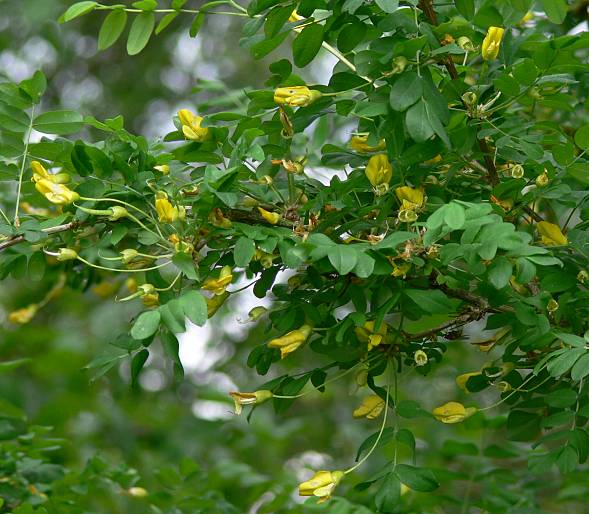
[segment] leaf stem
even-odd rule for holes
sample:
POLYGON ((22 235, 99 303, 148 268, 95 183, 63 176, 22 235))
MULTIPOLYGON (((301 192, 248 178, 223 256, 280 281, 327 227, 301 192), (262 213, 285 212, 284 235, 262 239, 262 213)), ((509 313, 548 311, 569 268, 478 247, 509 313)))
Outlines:
POLYGON ((17 191, 17 195, 14 216, 14 224, 17 228, 20 226, 19 213, 20 199, 25 166, 28 154, 28 150, 33 123, 35 108, 35 104, 32 107, 29 125, 27 129, 26 135, 25 144, 19 176, 17 191))

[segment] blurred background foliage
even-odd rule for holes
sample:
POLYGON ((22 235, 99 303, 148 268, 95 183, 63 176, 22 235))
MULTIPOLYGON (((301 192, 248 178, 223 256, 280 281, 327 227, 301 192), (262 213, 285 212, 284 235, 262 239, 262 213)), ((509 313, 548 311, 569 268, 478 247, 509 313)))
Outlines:
MULTIPOLYGON (((351 463, 360 443, 377 428, 368 421, 352 421, 349 395, 355 391, 353 380, 342 381, 323 395, 311 395, 279 415, 265 407, 256 409, 251 419, 234 417, 227 391, 256 389, 256 375, 242 365, 264 334, 237 323, 254 303, 230 301, 212 328, 192 330, 183 337, 181 352, 187 374, 182 382, 175 383, 169 361, 152 356, 136 388, 131 386, 127 360, 100 377, 100 358, 113 334, 123 331, 136 306, 122 306, 111 301, 120 285, 107 284, 103 289, 72 292, 67 289, 26 326, 11 326, 1 312, 0 361, 24 359, 17 368, 0 367, 0 512, 95 512, 114 513, 177 512, 230 513, 331 512, 337 514, 374 512, 370 495, 355 493, 348 483, 338 493, 346 495, 323 506, 300 505, 295 484, 309 476, 311 468, 337 468, 351 463)), ((49 89, 44 98, 44 108, 74 108, 101 119, 123 114, 128 129, 154 138, 172 127, 172 115, 178 108, 239 102, 225 92, 264 85, 268 61, 255 61, 238 45, 242 20, 210 15, 196 40, 188 37, 187 20, 180 17, 138 56, 129 59, 121 42, 105 52, 96 52, 96 37, 103 15, 98 13, 62 27, 55 20, 72 3, 68 0, 0 0, 0 75, 15 82, 27 78, 39 67, 48 76, 49 89)), ((416 436, 419 459, 435 470, 442 486, 434 494, 407 493, 401 500, 397 512, 570 512, 587 512, 582 499, 589 491, 589 475, 578 471, 561 480, 557 475, 520 473, 527 464, 506 446, 497 446, 485 426, 504 422, 500 411, 495 418, 474 416, 462 425, 449 427, 423 418, 405 420, 416 436), (459 489, 444 487, 444 477, 461 479, 459 489), (481 467, 480 452, 495 458, 481 467)), ((486 358, 450 345, 443 364, 427 380, 413 373, 404 392, 431 408, 438 397, 456 395, 455 375, 480 369, 486 358)), ((38 301, 61 278, 49 271, 41 281, 2 281, 0 300, 8 311, 38 301)), ((381 449, 386 455, 371 460, 361 474, 369 475, 394 454, 390 443, 381 449)), ((399 454, 410 461, 411 450, 399 444, 399 454)), ((86 283, 89 277, 79 274, 66 279, 86 283)), ((473 340, 480 336, 480 327, 469 327, 473 340)), ((320 77, 320 65, 308 71, 320 77)), ((573 26, 562 26, 563 34, 573 26)))

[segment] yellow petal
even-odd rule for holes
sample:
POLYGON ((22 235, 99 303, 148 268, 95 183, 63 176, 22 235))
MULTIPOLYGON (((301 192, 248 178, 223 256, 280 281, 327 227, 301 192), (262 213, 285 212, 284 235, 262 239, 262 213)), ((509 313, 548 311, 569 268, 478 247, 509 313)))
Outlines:
POLYGON ((542 221, 537 223, 537 229, 541 236, 541 242, 546 245, 556 246, 567 245, 568 243, 568 239, 562 232, 558 225, 546 221, 542 221))

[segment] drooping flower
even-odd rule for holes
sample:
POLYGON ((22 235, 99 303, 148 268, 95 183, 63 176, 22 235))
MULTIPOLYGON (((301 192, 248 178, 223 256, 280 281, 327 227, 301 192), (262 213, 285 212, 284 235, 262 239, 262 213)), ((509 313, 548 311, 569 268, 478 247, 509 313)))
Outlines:
POLYGON ((273 225, 275 225, 280 221, 281 217, 282 216, 278 213, 272 212, 266 210, 261 207, 258 207, 258 210, 262 217, 269 223, 273 225))
POLYGON ((198 116, 188 109, 182 109, 177 113, 182 126, 182 132, 187 139, 198 142, 203 142, 211 138, 211 130, 207 127, 200 127, 203 120, 202 116, 198 116))
POLYGON ((20 324, 24 324, 28 323, 33 319, 36 314, 38 310, 38 304, 31 304, 26 307, 10 312, 8 316, 9 321, 13 323, 20 324))
POLYGON ((330 499, 334 490, 344 476, 344 473, 340 471, 317 471, 311 479, 299 485, 299 496, 315 496, 319 498, 318 503, 322 503, 330 499))
POLYGON ((478 410, 474 407, 465 408, 461 403, 455 402, 447 402, 447 403, 436 408, 432 412, 433 415, 437 420, 447 424, 452 424, 461 422, 468 417, 474 414, 478 410))
POLYGON ((382 139, 374 146, 372 146, 367 143, 369 135, 367 134, 359 134, 351 137, 349 144, 351 148, 360 153, 369 153, 373 152, 382 151, 386 149, 386 143, 384 139, 382 139))
POLYGON ((426 353, 422 350, 417 350, 414 354, 414 361, 416 365, 420 367, 426 365, 428 361, 428 357, 426 353))
POLYGON ((392 174, 393 170, 391 164, 388 159, 387 154, 381 154, 373 155, 369 160, 365 169, 366 176, 373 187, 378 190, 388 190, 389 183, 392 178, 392 174))
POLYGON ((388 328, 386 323, 383 321, 380 325, 378 331, 375 331, 375 321, 366 321, 362 327, 355 327, 354 331, 359 340, 362 342, 368 343, 368 351, 381 344, 386 337, 388 328))
POLYGON ((165 192, 156 192, 155 202, 155 206, 158 217, 160 222, 171 223, 177 220, 179 216, 179 211, 177 206, 175 206, 169 201, 168 196, 165 192))
POLYGON ((545 169, 542 174, 541 174, 536 178, 535 182, 538 187, 545 187, 549 182, 550 181, 547 170, 545 169))
POLYGON ((495 60, 497 57, 500 49, 500 45, 503 37, 504 32, 503 28, 491 26, 488 30, 487 34, 483 41, 481 49, 481 55, 484 60, 495 60))
POLYGON ((251 405, 260 404, 272 398, 274 394, 268 390, 259 390, 252 393, 238 392, 229 392, 230 396, 233 398, 235 405, 235 414, 239 415, 242 411, 242 407, 245 405, 251 405))
POLYGON ((51 182, 59 184, 64 184, 70 181, 70 176, 66 173, 59 173, 55 174, 49 173, 43 165, 38 161, 32 161, 31 166, 33 173, 32 181, 35 182, 42 179, 50 180, 51 182))
POLYGON ((568 244, 568 239, 562 232, 558 225, 545 221, 541 221, 536 224, 539 233, 541 237, 541 242, 548 246, 559 246, 568 244))
POLYGON ((274 93, 274 102, 280 105, 287 105, 291 107, 302 107, 307 106, 321 98, 322 94, 319 90, 310 90, 307 86, 290 86, 288 87, 281 87, 276 89, 274 93))
POLYGON ((231 283, 233 279, 232 270, 230 266, 227 265, 222 267, 218 278, 215 279, 211 278, 206 279, 203 284, 202 288, 206 290, 211 291, 216 295, 221 295, 225 293, 227 286, 231 283))
POLYGON ((371 420, 376 418, 380 415, 384 408, 385 404, 384 400, 377 395, 371 395, 366 397, 365 397, 361 405, 353 411, 353 418, 360 418, 365 417, 371 420))
POLYGON ((299 328, 288 333, 283 336, 273 339, 268 343, 268 347, 273 348, 279 348, 281 352, 281 358, 285 358, 289 354, 296 350, 307 341, 312 332, 312 326, 305 324, 299 328))
POLYGON ((40 178, 35 181, 35 188, 48 200, 52 203, 59 205, 65 205, 73 203, 79 199, 79 194, 71 190, 66 186, 62 184, 56 183, 48 179, 40 178))
POLYGON ((466 392, 469 392, 466 386, 467 382, 472 377, 483 375, 482 374, 479 370, 478 372, 471 372, 462 374, 456 377, 455 381, 456 381, 457 386, 461 389, 466 392))
POLYGON ((399 211, 405 211, 409 210, 414 211, 421 209, 424 203, 424 194, 423 190, 414 188, 407 186, 403 186, 395 189, 395 193, 397 197, 402 203, 399 211))

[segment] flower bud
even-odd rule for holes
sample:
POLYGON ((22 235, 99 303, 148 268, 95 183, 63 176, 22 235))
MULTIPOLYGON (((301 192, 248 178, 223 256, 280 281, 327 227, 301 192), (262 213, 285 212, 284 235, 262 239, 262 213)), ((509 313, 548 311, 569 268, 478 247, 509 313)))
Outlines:
POLYGON ((547 310, 549 313, 553 313, 557 311, 559 309, 559 305, 557 301, 551 298, 548 302, 547 306, 547 310))
POLYGON ((488 30, 487 34, 483 41, 481 49, 481 53, 483 60, 495 60, 497 57, 500 49, 500 45, 504 34, 504 29, 499 27, 495 27, 491 26, 488 30))
POLYGON ((472 52, 476 50, 476 48, 472 42, 469 38, 465 36, 462 36, 457 39, 457 44, 459 47, 467 52, 472 52))
POLYGON ((387 155, 383 153, 374 155, 369 160, 365 169, 365 174, 371 184, 375 188, 384 187, 385 191, 388 190, 389 183, 392 178, 393 169, 391 164, 388 159, 387 155))
POLYGON ((154 166, 154 169, 160 172, 164 175, 168 175, 170 171, 170 168, 168 164, 162 164, 164 165, 160 165, 154 166))
POLYGON ((524 175, 524 169, 522 165, 518 164, 514 164, 510 169, 511 176, 516 179, 521 179, 524 175))
POLYGON ((322 503, 330 499, 334 490, 344 476, 344 473, 340 471, 317 471, 311 479, 299 485, 299 496, 315 496, 319 498, 317 504, 322 503))
POLYGON ((38 310, 38 304, 31 304, 26 307, 10 312, 8 316, 9 321, 16 324, 24 324, 28 323, 33 319, 36 314, 38 310))
POLYGON ((142 295, 153 294, 156 292, 155 288, 152 284, 148 283, 147 283, 140 285, 136 288, 141 292, 142 295))
POLYGON ((474 414, 478 410, 473 407, 466 408, 461 403, 455 402, 449 402, 434 409, 432 413, 437 420, 447 424, 452 424, 461 422, 468 417, 474 414))
POLYGON ((316 101, 322 97, 322 93, 317 90, 312 90, 305 86, 290 86, 288 87, 283 87, 275 89, 274 98, 275 103, 282 105, 287 105, 291 107, 305 107, 316 101))
POLYGON ((268 343, 268 347, 273 348, 279 348, 281 352, 281 358, 285 358, 289 354, 293 352, 306 342, 312 332, 312 327, 306 324, 297 329, 289 332, 283 336, 273 339, 268 343))
POLYGON ((462 100, 466 106, 470 108, 471 107, 475 106, 477 103, 478 99, 477 95, 473 92, 468 92, 464 93, 461 97, 462 100))
POLYGON ((261 207, 258 207, 258 210, 262 217, 269 223, 273 225, 275 225, 280 221, 281 217, 282 216, 278 213, 272 212, 266 210, 261 207))
POLYGON ((114 206, 109 209, 112 213, 108 219, 111 221, 117 221, 122 218, 126 217, 130 214, 129 213, 127 209, 121 206, 114 206))
POLYGON ((548 170, 544 170, 542 174, 541 174, 537 177, 535 182, 538 187, 545 187, 549 182, 549 177, 547 171, 548 170))
POLYGON ((120 252, 121 255, 121 259, 123 263, 127 264, 137 257, 139 253, 137 250, 133 249, 126 249, 120 252))
POLYGON ((76 251, 72 249, 68 248, 60 248, 56 257, 57 260, 61 262, 70 260, 74 260, 78 258, 78 255, 76 251))
POLYGON ((408 64, 409 63, 406 57, 402 56, 398 56, 393 59, 391 69, 391 74, 402 74, 408 64))
POLYGON ((127 490, 127 491, 130 496, 137 497, 145 497, 149 494, 147 490, 142 487, 132 487, 127 490))
POLYGON ((581 270, 577 275, 577 280, 583 284, 589 281, 589 273, 585 270, 581 270))
POLYGON ((239 415, 242 411, 242 407, 245 405, 255 405, 260 404, 270 399, 274 396, 272 392, 268 390, 259 390, 252 393, 236 392, 230 392, 229 395, 233 398, 235 406, 235 414, 239 415))

